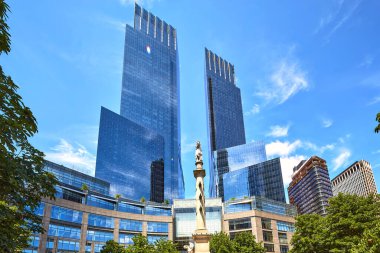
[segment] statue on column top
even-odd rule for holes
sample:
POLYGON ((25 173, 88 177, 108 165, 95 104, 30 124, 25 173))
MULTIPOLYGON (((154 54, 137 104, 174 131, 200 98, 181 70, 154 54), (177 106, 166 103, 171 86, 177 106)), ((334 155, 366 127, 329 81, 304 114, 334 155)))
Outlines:
POLYGON ((201 162, 203 162, 203 157, 202 152, 201 145, 200 141, 198 141, 196 142, 196 146, 195 157, 196 163, 201 162))

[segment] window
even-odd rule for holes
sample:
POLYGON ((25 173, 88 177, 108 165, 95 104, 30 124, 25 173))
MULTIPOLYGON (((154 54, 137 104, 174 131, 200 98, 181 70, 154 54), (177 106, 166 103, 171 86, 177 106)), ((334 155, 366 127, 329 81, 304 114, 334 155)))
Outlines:
POLYGON ((153 243, 158 240, 160 239, 164 239, 166 240, 168 239, 167 236, 152 235, 148 235, 147 238, 149 243, 153 243))
POLYGON ((280 231, 290 232, 294 232, 295 228, 294 230, 294 224, 286 222, 279 221, 275 222, 277 223, 277 230, 280 231))
POLYGON ((263 231, 263 240, 266 242, 273 242, 273 238, 272 231, 263 231))
POLYGON ((145 214, 150 215, 154 215, 167 216, 171 216, 171 209, 160 208, 158 207, 147 206, 146 205, 145 214))
POLYGON ((87 205, 101 208, 110 210, 114 210, 115 204, 112 202, 102 199, 98 198, 95 196, 88 196, 87 201, 87 205))
POLYGON ((245 219, 231 220, 229 222, 229 230, 231 231, 235 230, 250 229, 251 227, 251 222, 250 218, 245 219))
POLYGON ((121 201, 118 205, 118 211, 123 212, 139 214, 142 214, 142 207, 122 202, 121 201))
POLYGON ((104 216, 92 214, 89 214, 88 221, 88 225, 97 227, 114 228, 114 219, 111 217, 104 216))
POLYGON ((53 219, 60 220, 77 223, 81 223, 82 221, 82 212, 65 208, 57 206, 53 206, 52 209, 51 214, 51 218, 53 219))
POLYGON ((55 197, 67 200, 78 203, 82 203, 82 201, 83 195, 80 193, 72 191, 62 188, 58 186, 55 187, 56 191, 55 197))
POLYGON ((263 229, 267 229, 271 230, 272 229, 271 226, 271 221, 272 220, 268 219, 261 218, 262 223, 262 227, 263 229))
POLYGON ((288 244, 287 235, 286 233, 278 233, 279 239, 280 244, 288 244))
POLYGON ((286 245, 280 245, 280 253, 288 253, 289 251, 289 247, 286 245))
POLYGON ((264 243, 264 247, 267 253, 268 252, 274 252, 274 246, 275 245, 271 244, 264 243))
POLYGON ((59 250, 62 250, 71 251, 75 252, 79 252, 80 244, 79 242, 72 241, 58 240, 58 244, 57 249, 58 247, 58 252, 63 252, 59 250))
POLYGON ((251 210, 251 203, 242 203, 240 204, 233 204, 227 205, 225 209, 225 213, 233 213, 246 211, 251 210))
POLYGON ((120 222, 119 229, 122 230, 136 231, 141 232, 142 230, 142 222, 140 221, 131 220, 121 219, 120 222))
POLYGON ((130 245, 128 244, 133 244, 133 240, 131 239, 137 234, 130 234, 124 233, 120 233, 119 236, 119 243, 121 244, 130 245))
POLYGON ((154 232, 167 233, 168 231, 168 223, 152 222, 148 222, 147 225, 147 231, 150 232, 154 232))
POLYGON ((113 240, 113 232, 97 231, 92 230, 88 230, 87 233, 87 240, 90 241, 94 241, 105 242, 109 240, 113 240))
POLYGON ((82 229, 73 227, 65 226, 50 224, 49 226, 48 235, 51 236, 61 237, 65 238, 80 239, 81 230, 82 229))

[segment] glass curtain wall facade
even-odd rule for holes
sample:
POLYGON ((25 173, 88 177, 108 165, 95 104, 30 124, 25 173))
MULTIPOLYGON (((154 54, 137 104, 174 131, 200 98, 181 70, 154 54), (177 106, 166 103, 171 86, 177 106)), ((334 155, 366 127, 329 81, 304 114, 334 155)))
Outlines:
POLYGON ((121 106, 120 112, 121 116, 125 117, 142 126, 152 130, 163 136, 164 140, 165 194, 165 199, 182 198, 184 195, 184 183, 180 161, 180 136, 179 65, 178 56, 177 33, 176 29, 151 13, 136 4, 135 7, 134 28, 127 25, 126 30, 124 53, 124 62, 122 83, 121 106))
MULTIPOLYGON (((156 171, 155 166, 164 156, 164 141, 163 137, 154 132, 139 125, 103 107, 102 106, 101 111, 96 168, 96 177, 105 179, 112 183, 110 189, 110 195, 120 194, 126 198, 138 200, 143 197, 148 200, 153 200, 163 202, 163 197, 164 193, 162 187, 155 187, 156 180, 152 182, 150 175, 152 171, 156 171), (153 182, 153 187, 150 186, 153 182)), ((162 183, 156 182, 160 185, 162 183)))
POLYGON ((292 181, 289 185, 288 190, 289 199, 290 203, 296 206, 299 214, 303 214, 316 213, 322 215, 326 215, 326 209, 328 205, 328 199, 333 196, 331 183, 325 159, 315 156, 314 156, 305 161, 303 161, 293 169, 292 181))
POLYGON ((149 196, 152 201, 161 202, 165 199, 184 198, 184 183, 180 155, 180 123, 179 78, 177 38, 177 30, 135 3, 134 27, 126 26, 120 112, 120 116, 113 115, 113 123, 107 119, 101 120, 101 125, 111 129, 100 129, 99 135, 96 177, 106 180, 112 177, 111 192, 122 194, 129 198, 138 199, 149 196), (151 148, 148 144, 150 138, 154 138, 153 142, 158 141, 151 148), (121 118, 125 118, 124 122, 125 126, 121 126, 121 118), (109 135, 113 137, 113 143, 108 140, 109 135), (125 150, 127 143, 132 143, 129 148, 125 150), (143 187, 140 187, 140 180, 144 180, 143 187), (158 142, 162 143, 162 147, 157 147, 158 142), (125 140, 116 140, 121 138, 125 140))
MULTIPOLYGON (((224 194, 224 190, 223 175, 226 173, 239 170, 253 165, 258 163, 265 162, 267 159, 264 142, 259 141, 232 147, 215 151, 213 153, 212 157, 213 163, 210 170, 210 186, 209 190, 211 196, 217 196, 226 199, 224 194)), ((245 179, 248 180, 248 175, 245 179)), ((247 186, 248 182, 244 185, 247 186)), ((249 195, 242 195, 244 196, 250 196, 249 195)))
POLYGON ((236 170, 223 174, 224 194, 225 201, 233 198, 242 198, 250 196, 259 196, 286 203, 280 160, 278 157, 274 159, 270 160, 247 167, 242 169, 236 170))

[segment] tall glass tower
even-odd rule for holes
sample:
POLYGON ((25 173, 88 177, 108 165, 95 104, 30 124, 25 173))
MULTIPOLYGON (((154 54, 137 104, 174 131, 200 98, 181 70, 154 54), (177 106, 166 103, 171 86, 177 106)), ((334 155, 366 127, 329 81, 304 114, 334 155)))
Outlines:
MULTIPOLYGON (((169 200, 184 197, 184 182, 180 158, 180 116, 178 51, 176 29, 151 13, 135 4, 134 27, 126 26, 126 31, 124 53, 124 60, 121 97, 120 116, 129 120, 142 128, 139 133, 152 133, 148 136, 161 136, 163 140, 163 157, 157 156, 155 160, 149 163, 147 178, 161 171, 163 166, 164 175, 160 176, 159 185, 151 185, 152 189, 164 189, 164 198, 169 200), (162 178, 165 182, 162 188, 162 178)), ((112 165, 97 158, 96 177, 103 178, 103 176, 108 177, 107 173, 112 165)), ((126 175, 138 169, 140 165, 127 163, 119 168, 119 172, 126 175)), ((107 149, 100 149, 101 142, 98 142, 98 157, 100 152, 105 152, 101 159, 109 159, 113 154, 107 149)), ((119 178, 127 185, 138 185, 140 178, 136 178, 135 182, 131 182, 127 176, 119 178)), ((144 140, 139 135, 128 135, 126 142, 138 139, 144 140)), ((136 149, 132 149, 125 153, 132 158, 136 156, 135 152, 141 152, 136 149)), ((129 196, 128 197, 138 199, 143 196, 129 196)), ((144 197, 149 196, 149 190, 144 197)), ((120 139, 127 136, 120 135, 120 139)), ((127 156, 123 160, 128 161, 127 156)), ((118 188, 119 193, 123 190, 118 188)))

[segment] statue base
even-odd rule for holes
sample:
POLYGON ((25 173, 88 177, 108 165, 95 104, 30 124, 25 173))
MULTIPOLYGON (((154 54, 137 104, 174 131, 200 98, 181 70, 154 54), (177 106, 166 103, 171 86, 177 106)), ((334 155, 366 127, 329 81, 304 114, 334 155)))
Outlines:
POLYGON ((211 234, 209 233, 207 229, 199 229, 195 231, 195 232, 192 236, 195 245, 194 249, 194 253, 210 253, 210 251, 209 242, 211 238, 211 234))

